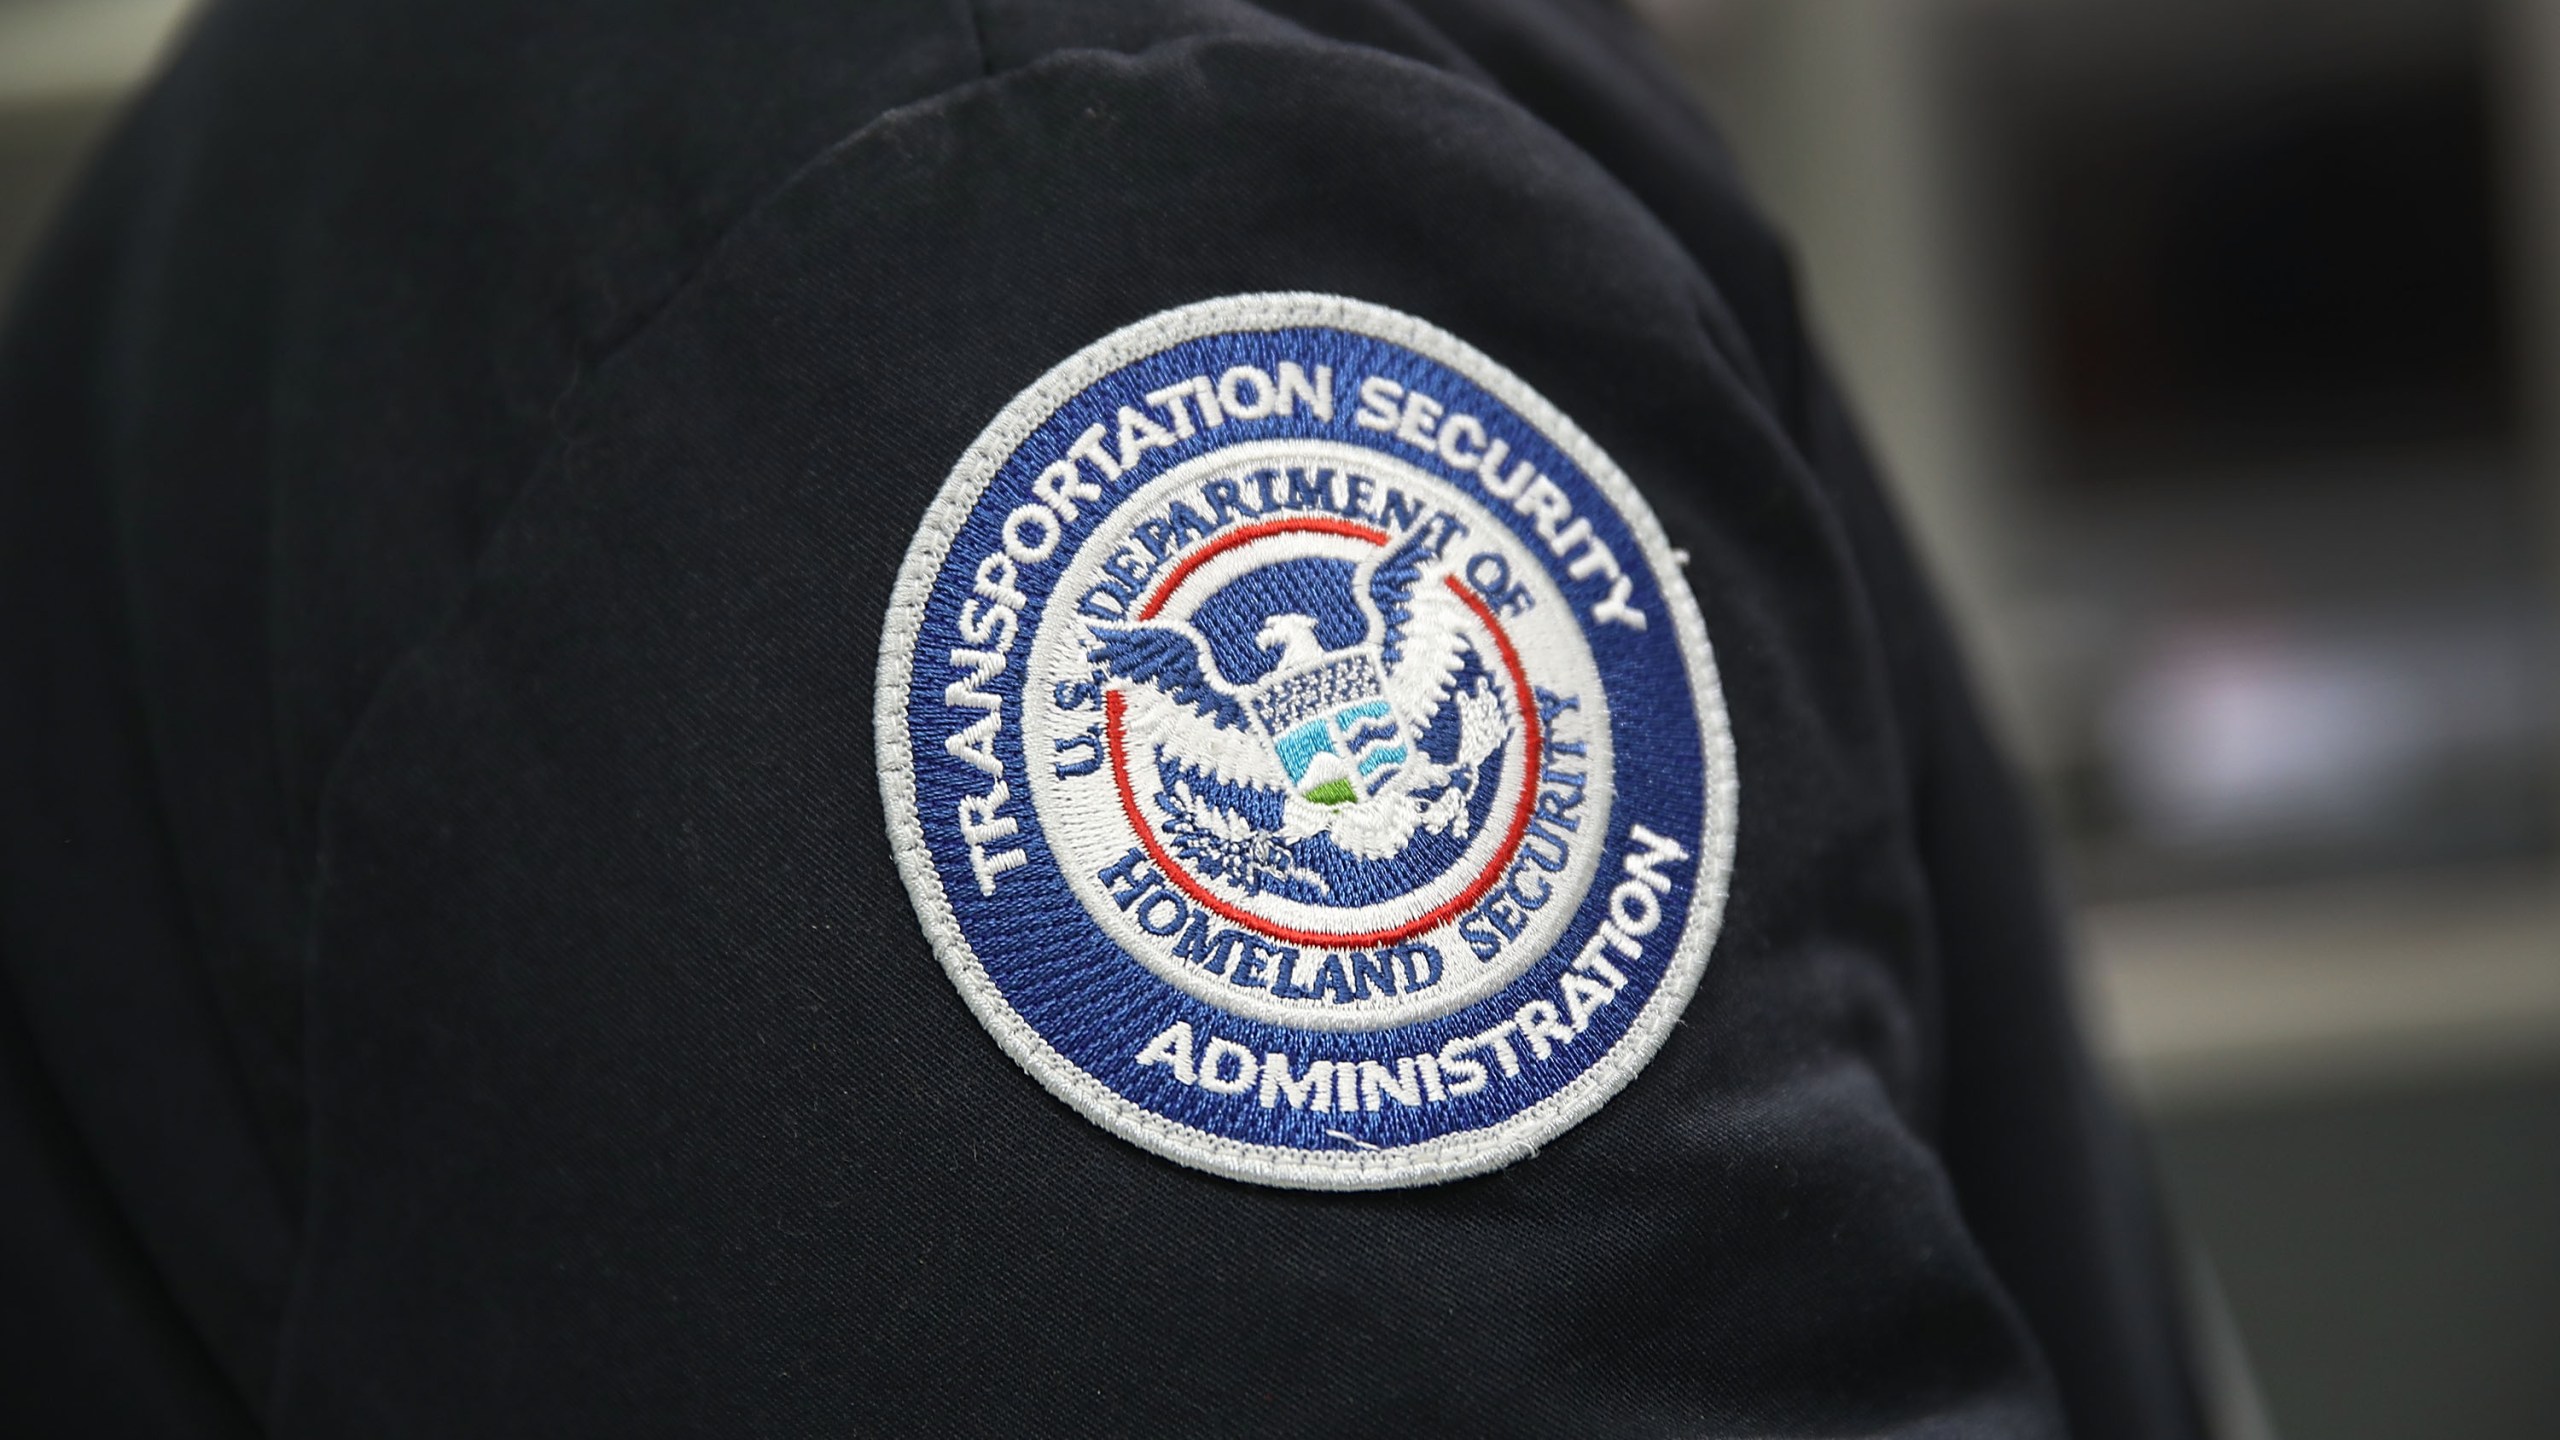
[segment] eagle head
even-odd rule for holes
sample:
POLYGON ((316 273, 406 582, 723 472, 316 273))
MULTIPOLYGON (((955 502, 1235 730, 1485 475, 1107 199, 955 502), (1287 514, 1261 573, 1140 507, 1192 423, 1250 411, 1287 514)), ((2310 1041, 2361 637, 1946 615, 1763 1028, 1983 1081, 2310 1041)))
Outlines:
POLYGON ((1320 658, 1326 652, 1316 637, 1316 621, 1307 615, 1291 613, 1272 616, 1255 636, 1256 645, 1265 650, 1279 649, 1280 655, 1275 668, 1281 670, 1292 669, 1320 658))

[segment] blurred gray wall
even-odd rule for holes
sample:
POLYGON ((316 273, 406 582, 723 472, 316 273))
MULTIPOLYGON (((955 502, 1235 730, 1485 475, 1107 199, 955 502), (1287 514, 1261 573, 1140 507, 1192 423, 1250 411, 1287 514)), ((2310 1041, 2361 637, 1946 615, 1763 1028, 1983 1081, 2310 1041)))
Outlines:
MULTIPOLYGON (((2560 445, 2560 6, 2541 0, 1657 0, 1645 6, 1719 118, 1766 207, 1793 239, 1816 318, 2054 827, 2085 943, 2092 1022, 2147 1118, 2172 1201, 2219 1289, 2257 1389, 2225 1397, 2230 1429, 2324 1440, 2560 1437, 2560 870, 2555 870, 2553 636, 2560 633, 2560 445), (2460 223, 2437 183, 2446 164, 2482 168, 2479 261, 2384 272, 2417 323, 2494 290, 2497 372, 2474 419, 2367 430, 2375 407, 2436 395, 2422 373, 2304 401, 2235 444, 2062 444, 2038 289, 2056 268, 2049 190, 2179 193, 2180 173, 2282 141, 2315 161, 2322 134, 2356 135, 2346 173, 2302 203, 2345 196, 2347 232, 2415 206, 2414 254, 2460 223), (2447 113, 2478 132, 2445 140, 2429 127, 2447 113), (2439 147, 2393 169, 2393 150, 2424 139, 2439 147)), ((2174 217, 2181 243, 2250 244, 2211 215, 2174 217)), ((2362 301, 2304 317, 2353 339, 2362 301)), ((2311 272, 2334 257, 2316 229, 2298 259, 2311 272)))
POLYGON ((0 0, 0 285, 16 274, 66 185, 132 85, 145 72, 189 7, 185 0, 0 0))

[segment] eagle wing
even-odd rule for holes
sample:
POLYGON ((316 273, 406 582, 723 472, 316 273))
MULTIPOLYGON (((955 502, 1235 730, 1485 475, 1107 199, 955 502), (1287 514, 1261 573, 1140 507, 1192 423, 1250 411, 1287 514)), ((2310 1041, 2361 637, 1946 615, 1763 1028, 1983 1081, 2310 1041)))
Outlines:
POLYGON ((1140 623, 1123 626, 1091 625, 1093 661, 1113 678, 1127 683, 1118 692, 1124 697, 1126 734, 1134 744, 1154 747, 1177 763, 1221 781, 1287 791, 1290 785, 1271 745, 1255 725, 1242 700, 1213 677, 1203 642, 1185 626, 1140 623))
POLYGON ((1399 666, 1413 619, 1417 592, 1427 589, 1425 577, 1435 553, 1428 527, 1420 527, 1374 562, 1366 580, 1367 599, 1377 619, 1380 654, 1384 665, 1391 673, 1399 666))
POLYGON ((1420 582, 1412 586, 1399 639, 1400 654, 1387 660, 1389 671, 1385 682, 1389 698, 1415 736, 1427 730, 1448 698, 1466 655, 1472 610, 1452 589, 1441 566, 1427 567, 1420 582))

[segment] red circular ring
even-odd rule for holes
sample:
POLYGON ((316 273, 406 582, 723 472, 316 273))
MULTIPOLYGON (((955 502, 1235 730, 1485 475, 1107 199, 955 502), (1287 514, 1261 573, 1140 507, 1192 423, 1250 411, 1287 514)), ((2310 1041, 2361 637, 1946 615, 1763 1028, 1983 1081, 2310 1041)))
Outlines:
MULTIPOLYGON (((1496 857, 1466 890, 1412 922, 1376 931, 1336 934, 1279 926, 1207 893, 1182 866, 1166 853, 1145 818, 1129 780, 1124 733, 1125 699, 1115 690, 1105 699, 1107 751, 1125 817, 1158 870, 1196 902, 1228 920, 1275 939, 1318 947, 1373 947, 1427 932, 1475 905, 1510 866, 1532 817, 1536 790, 1542 776, 1543 744, 1532 692, 1513 643, 1491 609, 1452 575, 1443 581, 1470 608, 1492 636, 1514 690, 1527 744, 1522 796, 1496 857)), ((1243 526, 1189 556, 1166 576, 1137 618, 1153 619, 1187 578, 1214 555, 1272 534, 1291 532, 1327 533, 1386 544, 1384 531, 1342 520, 1307 517, 1243 526)))

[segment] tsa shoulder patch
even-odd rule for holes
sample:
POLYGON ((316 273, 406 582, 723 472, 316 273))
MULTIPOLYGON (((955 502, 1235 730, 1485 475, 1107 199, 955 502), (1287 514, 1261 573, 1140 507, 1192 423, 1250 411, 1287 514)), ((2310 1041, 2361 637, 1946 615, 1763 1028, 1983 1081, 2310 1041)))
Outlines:
POLYGON ((1281 293, 1214 300, 1155 315, 1072 356, 1011 403, 958 462, 908 552, 883 633, 876 734, 890 837, 927 935, 974 1013, 1028 1073, 1102 1127, 1179 1162, 1253 1183, 1340 1191, 1426 1184, 1506 1165, 1598 1109, 1660 1048, 1698 982, 1717 928, 1732 856, 1738 782, 1705 624, 1658 523, 1624 475, 1563 415, 1487 356, 1415 317, 1338 297, 1281 293))

